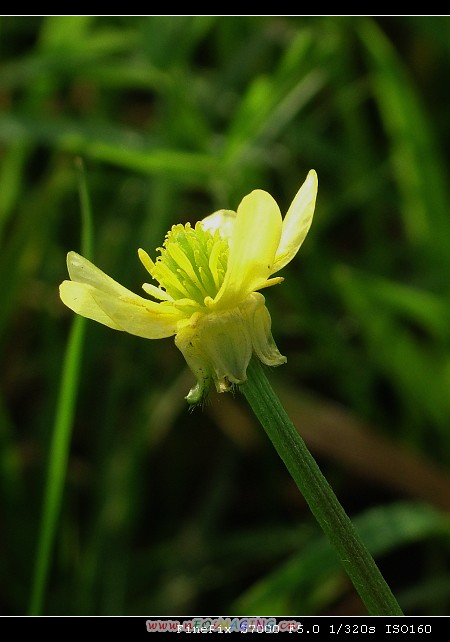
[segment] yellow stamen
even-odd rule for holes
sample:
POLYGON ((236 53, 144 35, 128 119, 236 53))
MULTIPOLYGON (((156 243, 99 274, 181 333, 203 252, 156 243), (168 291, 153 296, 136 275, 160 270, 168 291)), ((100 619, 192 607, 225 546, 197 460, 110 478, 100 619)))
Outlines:
POLYGON ((222 285, 227 265, 229 249, 227 240, 221 237, 218 232, 211 232, 204 229, 198 223, 193 229, 189 223, 185 225, 175 225, 167 235, 163 247, 159 249, 160 255, 154 263, 142 250, 140 257, 144 265, 161 286, 155 290, 147 289, 149 293, 158 298, 162 298, 161 292, 167 293, 175 303, 180 299, 190 300, 193 306, 207 307, 209 302, 214 298, 222 285))

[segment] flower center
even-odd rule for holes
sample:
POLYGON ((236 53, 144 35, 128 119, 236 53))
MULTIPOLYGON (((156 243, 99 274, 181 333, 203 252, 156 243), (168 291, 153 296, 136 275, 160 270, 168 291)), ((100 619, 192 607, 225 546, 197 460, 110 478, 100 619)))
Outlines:
POLYGON ((205 299, 215 297, 223 281, 227 266, 229 250, 228 243, 217 230, 213 233, 202 228, 201 223, 197 222, 193 229, 189 222, 185 225, 180 224, 174 225, 167 235, 162 248, 158 248, 161 255, 157 258, 151 273, 161 286, 174 301, 181 299, 191 299, 201 306, 205 306, 205 299))

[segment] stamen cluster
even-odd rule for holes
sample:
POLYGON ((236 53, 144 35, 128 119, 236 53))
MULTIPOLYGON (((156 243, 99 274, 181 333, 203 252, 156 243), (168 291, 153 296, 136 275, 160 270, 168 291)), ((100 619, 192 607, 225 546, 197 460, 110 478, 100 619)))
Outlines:
POLYGON ((184 225, 180 224, 174 225, 167 235, 162 248, 158 248, 160 255, 156 260, 151 271, 152 276, 175 302, 180 299, 190 299, 203 306, 207 297, 214 298, 219 290, 224 278, 227 266, 229 249, 227 240, 221 237, 218 231, 212 232, 203 229, 199 221, 194 228, 188 223, 184 225))

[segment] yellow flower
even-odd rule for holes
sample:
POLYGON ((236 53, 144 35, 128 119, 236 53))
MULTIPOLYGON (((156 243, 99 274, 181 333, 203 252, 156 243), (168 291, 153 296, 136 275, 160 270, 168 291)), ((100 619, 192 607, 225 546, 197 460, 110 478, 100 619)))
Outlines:
POLYGON ((77 253, 69 252, 67 259, 70 281, 64 281, 60 287, 60 296, 63 302, 75 312, 112 328, 150 339, 157 339, 175 335, 175 342, 198 381, 186 398, 189 403, 199 403, 206 395, 212 381, 219 392, 228 391, 231 386, 245 382, 248 363, 254 353, 265 365, 278 366, 287 360, 279 352, 271 335, 271 319, 260 290, 281 282, 283 277, 273 276, 295 257, 311 225, 317 192, 317 174, 311 170, 283 220, 278 205, 269 193, 256 189, 243 198, 236 212, 221 209, 192 226, 177 224, 169 231, 155 261, 142 249, 138 250, 139 258, 151 276, 159 285, 144 283, 142 287, 155 301, 137 295, 125 288, 77 253))

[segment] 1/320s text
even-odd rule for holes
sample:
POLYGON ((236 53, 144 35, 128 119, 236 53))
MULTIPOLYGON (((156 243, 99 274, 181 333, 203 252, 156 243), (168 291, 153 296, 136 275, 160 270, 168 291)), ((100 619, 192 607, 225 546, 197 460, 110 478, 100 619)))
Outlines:
MULTIPOLYGON (((431 634, 432 630, 431 624, 385 624, 385 634, 431 634)), ((330 634, 373 634, 379 631, 379 627, 372 626, 364 624, 339 624, 330 624, 330 634)))

